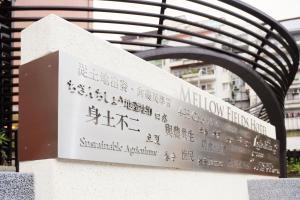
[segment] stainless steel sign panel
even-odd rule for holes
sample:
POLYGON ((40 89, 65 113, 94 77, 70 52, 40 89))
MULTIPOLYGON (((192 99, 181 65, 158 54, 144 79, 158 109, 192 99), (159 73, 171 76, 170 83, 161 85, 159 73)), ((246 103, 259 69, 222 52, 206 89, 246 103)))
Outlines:
MULTIPOLYGON (((278 142, 272 139, 201 109, 152 89, 142 84, 128 79, 89 63, 84 63, 73 57, 60 52, 59 61, 59 91, 58 132, 58 157, 63 158, 120 163, 188 169, 204 169, 274 175, 279 175, 278 152, 278 142)), ((210 105, 214 109, 218 109, 218 105, 210 105)))

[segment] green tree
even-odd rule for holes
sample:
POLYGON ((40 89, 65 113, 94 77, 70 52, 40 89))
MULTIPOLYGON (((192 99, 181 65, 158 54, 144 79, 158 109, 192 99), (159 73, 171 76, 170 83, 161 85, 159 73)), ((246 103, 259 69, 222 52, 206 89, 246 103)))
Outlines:
POLYGON ((8 148, 9 140, 5 133, 6 133, 5 129, 1 128, 3 129, 0 129, 0 165, 5 165, 6 163, 7 156, 6 151, 8 148))

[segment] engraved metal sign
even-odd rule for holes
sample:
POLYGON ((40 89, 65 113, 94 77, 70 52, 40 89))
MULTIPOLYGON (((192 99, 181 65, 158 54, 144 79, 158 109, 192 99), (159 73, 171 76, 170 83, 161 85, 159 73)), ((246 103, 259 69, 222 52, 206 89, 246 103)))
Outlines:
POLYGON ((62 158, 132 164, 198 170, 210 170, 238 172, 271 175, 279 175, 278 148, 278 141, 217 116, 202 109, 169 96, 109 71, 97 66, 88 63, 84 63, 73 57, 60 52, 59 63, 59 75, 58 148, 58 157, 62 158))

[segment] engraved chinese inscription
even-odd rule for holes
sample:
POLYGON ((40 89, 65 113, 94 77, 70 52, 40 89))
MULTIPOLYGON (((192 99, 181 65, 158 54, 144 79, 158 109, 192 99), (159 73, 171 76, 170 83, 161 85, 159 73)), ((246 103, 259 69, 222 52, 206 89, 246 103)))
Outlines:
POLYGON ((195 170, 199 169, 273 175, 279 175, 278 150, 278 142, 273 139, 219 116, 223 113, 216 104, 210 107, 220 114, 211 113, 206 110, 171 97, 141 84, 94 65, 83 63, 68 55, 62 54, 60 61, 59 90, 59 137, 59 157, 65 158, 111 162, 188 169, 195 170))

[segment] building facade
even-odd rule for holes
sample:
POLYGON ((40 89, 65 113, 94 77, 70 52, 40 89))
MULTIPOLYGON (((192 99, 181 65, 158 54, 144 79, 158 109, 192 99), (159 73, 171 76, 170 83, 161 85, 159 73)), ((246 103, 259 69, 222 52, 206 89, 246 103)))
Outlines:
MULTIPOLYGON (((287 93, 285 101, 285 123, 287 131, 287 145, 289 149, 294 150, 292 149, 300 150, 300 70, 298 67, 298 70, 294 80, 287 93)), ((296 19, 285 20, 281 22, 283 26, 285 26, 293 37, 297 43, 298 48, 300 48, 300 18, 294 18, 296 19)))

